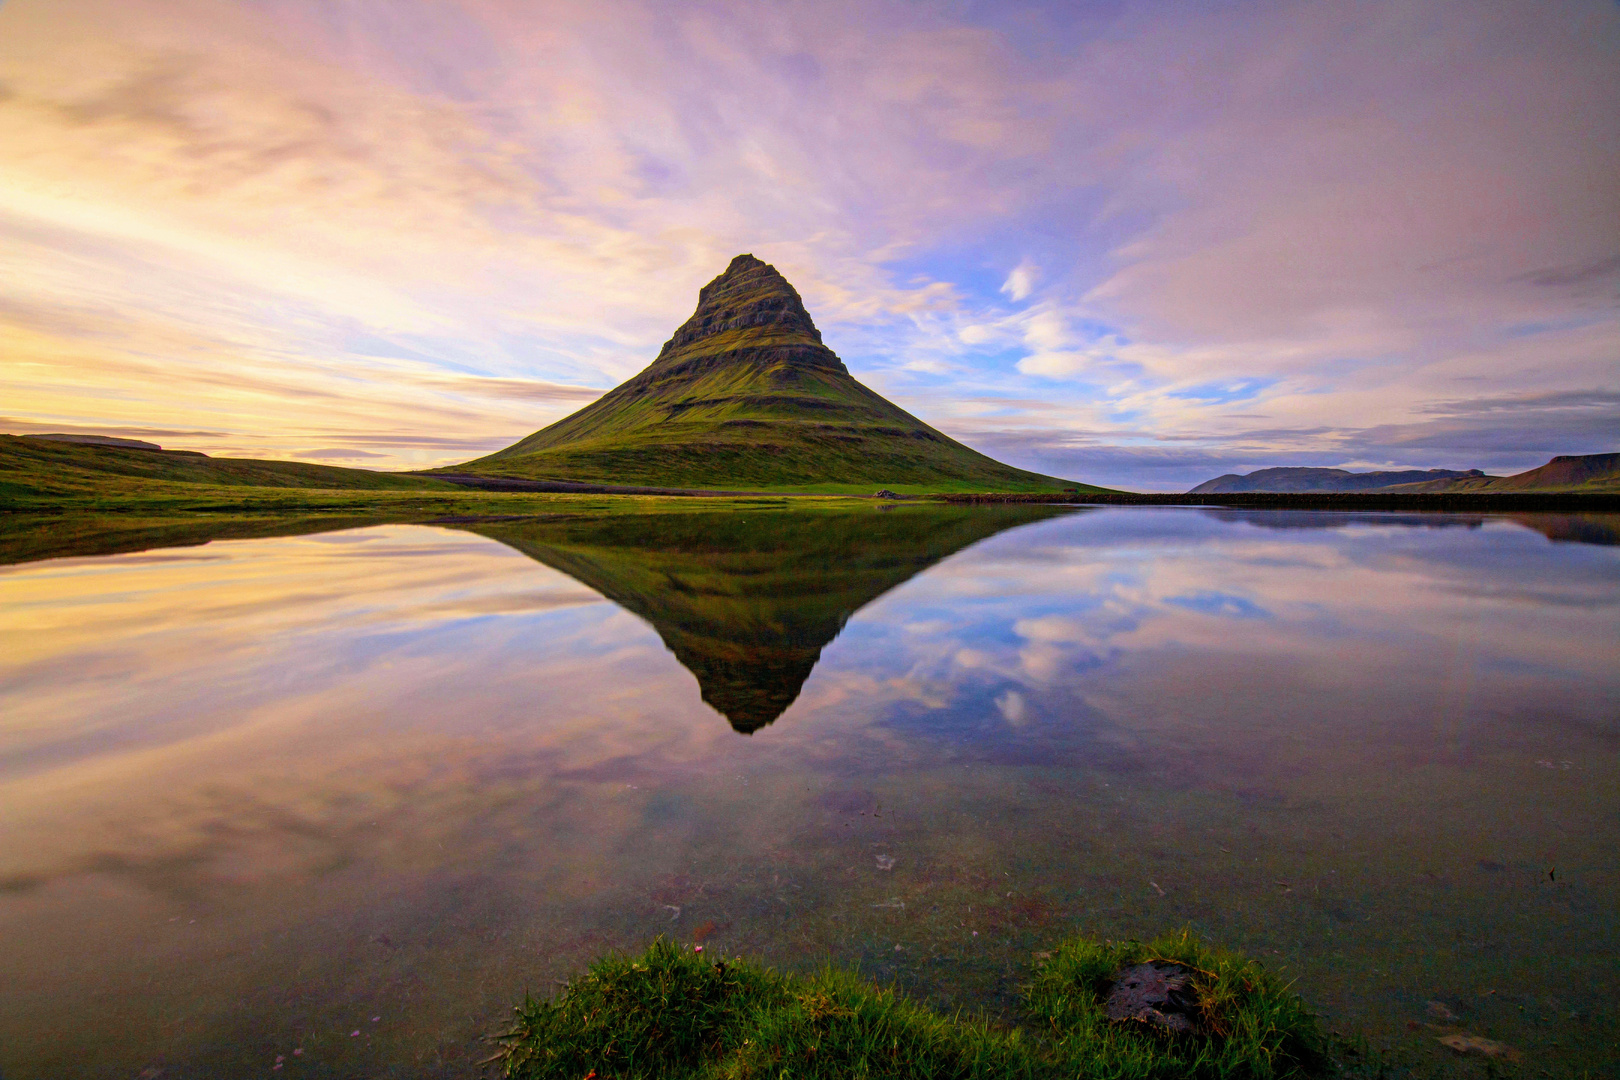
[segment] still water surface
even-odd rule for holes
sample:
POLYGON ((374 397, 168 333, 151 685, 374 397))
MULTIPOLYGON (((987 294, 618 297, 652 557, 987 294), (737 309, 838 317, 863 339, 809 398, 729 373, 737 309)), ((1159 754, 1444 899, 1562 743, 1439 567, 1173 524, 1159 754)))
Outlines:
MULTIPOLYGON (((0 568, 0 1076, 467 1076, 524 990, 542 994, 607 946, 636 947, 659 933, 803 970, 833 959, 934 1001, 1012 1016, 1031 953, 1079 929, 1116 938, 1188 927, 1285 970, 1335 1027, 1361 1031, 1420 1065, 1450 1068, 1433 1036, 1456 1027, 1509 1042, 1555 1075, 1607 1075, 1620 1061, 1620 522, 1600 516, 1500 518, 1151 509, 931 509, 784 512, 374 527, 35 561, 0 568)), ((13 529, 11 561, 41 548, 13 529)))

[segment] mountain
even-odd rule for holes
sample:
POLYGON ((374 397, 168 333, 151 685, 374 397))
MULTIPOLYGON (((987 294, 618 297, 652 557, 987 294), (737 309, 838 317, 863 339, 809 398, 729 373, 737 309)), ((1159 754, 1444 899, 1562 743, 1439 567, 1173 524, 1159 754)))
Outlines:
POLYGON ((649 367, 586 407, 492 455, 439 472, 499 477, 667 487, 870 492, 875 486, 904 491, 976 491, 1103 490, 1009 467, 954 441, 858 382, 822 340, 797 291, 775 268, 750 255, 738 255, 722 274, 701 289, 696 312, 675 332, 649 367))
POLYGON ((1340 469, 1300 467, 1275 467, 1256 471, 1246 475, 1227 474, 1208 481, 1190 490, 1188 494, 1267 492, 1363 491, 1377 490, 1403 484, 1445 482, 1460 479, 1487 478, 1480 470, 1456 471, 1439 469, 1356 473, 1340 469))
POLYGON ((948 555, 1008 528, 1069 512, 1052 506, 1011 505, 964 507, 924 504, 850 510, 722 511, 480 523, 462 527, 503 543, 581 582, 649 623, 678 661, 697 678, 702 699, 747 735, 774 721, 795 701, 823 651, 856 611, 948 555))
POLYGON ((1533 491, 1573 493, 1620 493, 1620 453, 1587 455, 1563 455, 1554 457, 1546 464, 1519 474, 1503 477, 1483 476, 1443 481, 1404 485, 1388 490, 1404 492, 1460 492, 1499 493, 1533 491))

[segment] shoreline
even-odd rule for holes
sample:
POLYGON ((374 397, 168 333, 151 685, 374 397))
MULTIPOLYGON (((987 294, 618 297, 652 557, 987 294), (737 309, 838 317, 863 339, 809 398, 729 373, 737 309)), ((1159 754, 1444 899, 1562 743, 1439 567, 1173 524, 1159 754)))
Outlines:
POLYGON ((951 503, 1061 503, 1085 505, 1244 507, 1252 509, 1300 509, 1479 512, 1620 512, 1620 493, 1590 493, 1538 492, 1491 493, 1259 492, 1191 495, 1185 494, 960 493, 929 496, 933 500, 951 503))

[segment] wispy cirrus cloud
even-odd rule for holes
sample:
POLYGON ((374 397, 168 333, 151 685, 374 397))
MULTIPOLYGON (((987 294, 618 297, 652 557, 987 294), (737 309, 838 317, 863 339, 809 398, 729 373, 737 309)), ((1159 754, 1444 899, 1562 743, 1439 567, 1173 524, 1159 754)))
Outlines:
POLYGON ((1106 483, 1191 486, 1207 460, 1526 467, 1553 442, 1564 452, 1614 448, 1600 407, 1447 408, 1445 403, 1571 394, 1612 385, 1619 338, 1620 11, 1596 0, 1479 5, 1389 0, 1350 7, 1294 3, 969 7, 827 1, 783 7, 724 2, 405 0, 334 5, 307 0, 13 0, 0 12, 0 333, 7 409, 25 423, 226 432, 206 446, 244 452, 366 450, 379 465, 435 464, 524 435, 641 368, 691 308, 696 288, 744 249, 776 262, 796 283, 851 370, 932 422, 1023 463, 1106 483))

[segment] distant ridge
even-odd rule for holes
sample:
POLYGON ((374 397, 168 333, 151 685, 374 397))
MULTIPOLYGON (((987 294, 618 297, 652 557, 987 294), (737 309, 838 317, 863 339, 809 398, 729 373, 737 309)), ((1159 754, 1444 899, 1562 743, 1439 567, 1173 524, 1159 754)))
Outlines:
POLYGON ((1482 478, 1491 479, 1479 470, 1458 471, 1437 469, 1431 470, 1383 471, 1359 473, 1330 468, 1294 467, 1275 467, 1259 470, 1245 475, 1227 474, 1208 481, 1190 490, 1187 494, 1209 494, 1255 492, 1276 492, 1281 493, 1327 491, 1371 491, 1405 484, 1444 482, 1461 479, 1482 478))
POLYGON ((166 450, 154 444, 104 437, 0 434, 0 510, 15 508, 19 499, 30 503, 60 499, 195 495, 200 486, 242 488, 252 487, 339 490, 453 490, 451 485, 437 478, 354 469, 304 462, 211 457, 196 451, 166 450))
POLYGON ((825 343, 795 289, 773 266, 744 253, 700 290, 698 306, 646 369, 581 410, 492 455, 442 471, 495 477, 679 488, 866 491, 881 487, 903 491, 979 491, 1104 490, 1007 466, 944 435, 858 382, 825 343))
POLYGON ((1559 455, 1543 465, 1525 472, 1505 477, 1480 476, 1444 481, 1437 487, 1433 482, 1402 485, 1387 490, 1399 492, 1453 492, 1501 493, 1520 492, 1611 493, 1620 492, 1620 452, 1588 455, 1559 455))
POLYGON ((1559 455, 1538 468, 1508 477, 1486 475, 1480 470, 1389 471, 1357 473, 1331 468, 1279 467, 1264 469, 1245 475, 1227 474, 1205 482, 1185 494, 1353 492, 1397 494, 1505 494, 1523 492, 1620 494, 1620 452, 1588 455, 1559 455))
POLYGON ((48 441, 157 451, 163 448, 158 444, 146 441, 119 437, 83 434, 45 433, 27 435, 28 438, 48 441))

